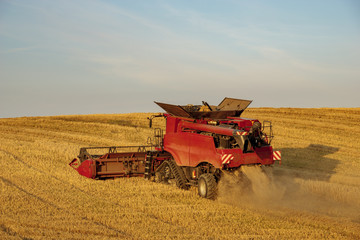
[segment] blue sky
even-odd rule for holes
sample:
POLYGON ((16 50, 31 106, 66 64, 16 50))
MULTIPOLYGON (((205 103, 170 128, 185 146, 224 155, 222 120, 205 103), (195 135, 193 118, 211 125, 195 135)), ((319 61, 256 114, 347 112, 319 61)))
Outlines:
POLYGON ((203 99, 216 106, 225 96, 254 100, 251 107, 360 107, 360 1, 332 0, 298 1, 238 1, 234 0, 188 1, 165 0, 143 1, 36 1, 0 0, 0 117, 39 116, 73 114, 142 112, 162 111, 152 101, 157 101, 178 104, 200 104, 203 99))

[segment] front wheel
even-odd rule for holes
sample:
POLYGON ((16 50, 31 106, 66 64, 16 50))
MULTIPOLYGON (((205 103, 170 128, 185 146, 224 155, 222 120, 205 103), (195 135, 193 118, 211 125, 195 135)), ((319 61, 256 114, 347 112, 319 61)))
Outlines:
POLYGON ((215 199, 217 195, 217 183, 214 175, 209 173, 205 173, 200 176, 198 180, 198 193, 201 197, 209 199, 215 199))

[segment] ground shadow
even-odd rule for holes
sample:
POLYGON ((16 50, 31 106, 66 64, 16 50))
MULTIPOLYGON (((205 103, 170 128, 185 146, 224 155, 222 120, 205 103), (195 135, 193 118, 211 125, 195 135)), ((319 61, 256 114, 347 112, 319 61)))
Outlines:
POLYGON ((276 175, 281 175, 285 169, 293 173, 293 177, 297 177, 302 178, 306 180, 316 180, 327 181, 335 172, 335 168, 340 162, 340 161, 327 156, 336 152, 340 149, 339 148, 317 144, 311 144, 305 148, 286 148, 280 149, 282 154, 282 164, 280 167, 276 167, 274 173, 276 175))
POLYGON ((352 192, 349 192, 349 188, 343 187, 336 183, 331 183, 330 178, 336 173, 336 169, 341 160, 334 159, 331 155, 339 151, 339 148, 317 144, 311 144, 304 148, 285 148, 281 149, 282 153, 282 165, 274 167, 272 173, 272 184, 268 185, 273 188, 270 190, 274 192, 276 197, 281 195, 281 199, 274 199, 278 201, 271 201, 272 205, 276 202, 281 207, 310 212, 324 214, 329 216, 350 218, 354 222, 360 223, 360 211, 358 207, 358 203, 354 201, 352 192))

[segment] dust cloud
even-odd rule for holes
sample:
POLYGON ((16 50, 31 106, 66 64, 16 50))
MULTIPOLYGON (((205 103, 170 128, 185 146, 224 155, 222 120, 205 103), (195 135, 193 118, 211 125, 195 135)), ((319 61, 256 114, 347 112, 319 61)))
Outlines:
MULTIPOLYGON (((225 173, 218 185, 218 201, 240 207, 251 207, 259 209, 282 211, 292 210, 320 214, 335 217, 342 217, 349 218, 353 221, 360 222, 360 205, 349 202, 345 203, 340 201, 334 196, 327 194, 317 194, 311 191, 303 183, 305 182, 298 176, 294 177, 292 172, 287 172, 287 170, 282 170, 278 172, 273 171, 272 167, 248 166, 242 166, 241 169, 233 173, 225 173)), ((338 191, 337 195, 346 194, 338 191)))

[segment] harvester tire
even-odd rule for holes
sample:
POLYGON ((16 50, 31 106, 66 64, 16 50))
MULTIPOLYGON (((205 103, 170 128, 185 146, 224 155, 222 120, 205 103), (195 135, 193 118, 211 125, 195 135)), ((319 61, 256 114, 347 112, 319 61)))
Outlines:
POLYGON ((185 175, 183 171, 176 163, 173 159, 172 159, 168 160, 168 161, 172 174, 174 175, 177 187, 178 187, 181 189, 186 189, 186 190, 190 187, 187 185, 187 181, 185 175))
POLYGON ((162 172, 158 171, 159 172, 155 172, 154 180, 157 184, 158 183, 164 182, 164 174, 162 172))
POLYGON ((198 193, 201 197, 214 200, 216 198, 217 194, 217 183, 214 175, 209 173, 205 173, 200 176, 198 180, 198 193))
POLYGON ((181 189, 187 189, 190 187, 187 185, 187 181, 185 175, 183 171, 176 163, 173 159, 169 159, 169 160, 164 161, 158 168, 155 173, 155 177, 154 181, 159 183, 161 182, 169 184, 175 183, 174 184, 181 189))

